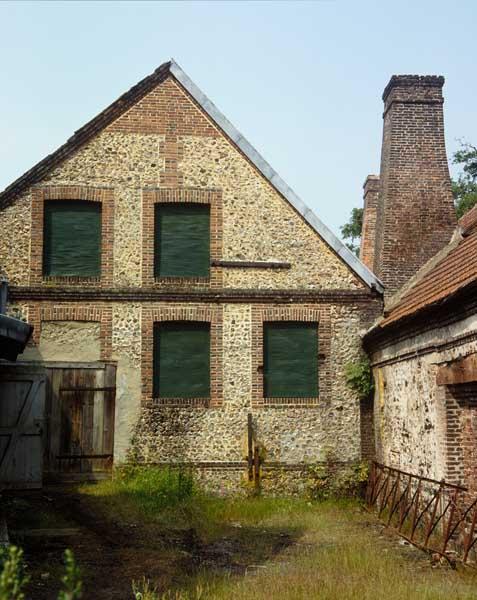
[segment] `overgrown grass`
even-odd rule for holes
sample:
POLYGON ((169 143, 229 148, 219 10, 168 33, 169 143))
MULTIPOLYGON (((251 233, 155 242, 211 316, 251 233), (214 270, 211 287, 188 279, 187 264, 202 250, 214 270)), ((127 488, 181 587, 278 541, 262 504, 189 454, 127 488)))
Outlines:
POLYGON ((103 481, 97 484, 87 484, 80 487, 80 492, 98 501, 100 506, 113 518, 127 522, 140 520, 169 528, 195 528, 200 535, 210 536, 221 533, 224 528, 231 524, 238 525, 242 522, 255 527, 272 515, 283 515, 291 526, 291 516, 304 509, 309 510, 310 503, 303 500, 285 498, 231 497, 224 498, 207 494, 196 485, 191 474, 178 469, 153 467, 126 467, 117 470, 112 480, 103 481))
POLYGON ((477 581, 476 576, 439 567, 433 570, 424 554, 399 544, 398 538, 381 534, 374 519, 364 512, 357 500, 313 502, 288 498, 219 498, 207 495, 199 490, 188 476, 175 471, 134 469, 120 474, 112 481, 93 486, 83 486, 81 492, 87 494, 115 517, 129 521, 137 519, 164 529, 192 527, 203 540, 236 538, 242 546, 241 558, 249 567, 247 575, 232 575, 225 570, 207 568, 200 572, 186 572, 168 589, 155 590, 155 582, 137 581, 131 597, 140 600, 247 600, 252 597, 256 600, 278 599, 283 600, 431 600, 471 600, 477 598, 477 581), (276 552, 257 552, 261 537, 277 535, 277 531, 289 536, 295 543, 276 552))

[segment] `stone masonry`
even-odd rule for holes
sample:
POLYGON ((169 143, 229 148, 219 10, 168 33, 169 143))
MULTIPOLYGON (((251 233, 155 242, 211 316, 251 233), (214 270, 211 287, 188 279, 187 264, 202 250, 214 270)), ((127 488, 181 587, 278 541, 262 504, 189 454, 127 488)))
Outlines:
POLYGON ((165 67, 153 86, 149 78, 131 90, 111 120, 111 107, 80 131, 76 147, 65 147, 57 163, 40 163, 38 178, 26 185, 16 182, 0 198, 0 227, 11 234, 0 239, 0 265, 11 284, 11 297, 16 309, 36 327, 31 345, 22 360, 57 360, 61 354, 70 361, 108 360, 117 363, 115 434, 115 463, 123 462, 132 446, 137 459, 151 463, 176 462, 194 463, 204 478, 237 488, 245 470, 247 414, 253 413, 254 434, 266 450, 266 466, 300 472, 306 464, 322 461, 331 450, 339 463, 360 460, 362 444, 361 409, 357 396, 345 385, 344 366, 362 355, 360 335, 381 311, 381 298, 352 270, 255 167, 165 67), (181 405, 163 405, 151 396, 151 341, 154 322, 170 320, 204 320, 211 323, 212 396, 208 403, 185 402, 181 405), (102 277, 88 282, 63 277, 52 281, 41 277, 43 198, 87 198, 103 203, 102 277), (318 398, 263 405, 263 394, 255 360, 263 320, 289 320, 316 321, 320 342, 319 374, 323 381, 318 398), (200 281, 158 280, 151 275, 151 207, 158 198, 173 202, 205 202, 211 204, 211 277, 200 281))

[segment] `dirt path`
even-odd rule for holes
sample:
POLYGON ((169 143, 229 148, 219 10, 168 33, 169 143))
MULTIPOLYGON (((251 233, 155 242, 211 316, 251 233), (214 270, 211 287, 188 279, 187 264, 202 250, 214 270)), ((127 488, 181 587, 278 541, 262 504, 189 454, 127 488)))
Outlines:
POLYGON ((203 570, 242 575, 254 565, 272 558, 295 541, 287 532, 254 531, 231 528, 230 533, 210 543, 203 543, 193 529, 163 531, 152 525, 146 528, 134 523, 126 524, 105 519, 93 511, 88 499, 68 490, 49 490, 41 493, 27 494, 12 502, 9 511, 9 528, 14 531, 25 529, 31 531, 36 528, 48 529, 53 522, 57 534, 60 527, 78 529, 77 535, 47 537, 13 536, 13 541, 23 547, 31 579, 27 593, 27 600, 53 600, 57 597, 62 569, 63 552, 67 548, 71 548, 84 575, 84 598, 98 600, 128 600, 132 599, 131 582, 145 578, 151 580, 160 590, 180 586, 183 579, 203 570), (263 542, 264 535, 268 539, 265 549, 263 542))

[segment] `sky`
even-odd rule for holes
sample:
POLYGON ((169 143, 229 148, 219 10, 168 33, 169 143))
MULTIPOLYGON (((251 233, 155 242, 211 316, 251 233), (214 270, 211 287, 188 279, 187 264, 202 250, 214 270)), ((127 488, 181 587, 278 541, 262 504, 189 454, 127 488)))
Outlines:
POLYGON ((460 138, 477 144, 477 80, 475 69, 476 1, 406 0, 393 1, 305 1, 259 2, 7 2, 0 2, 0 70, 2 77, 0 100, 0 191, 65 141, 72 133, 171 56, 292 188, 337 235, 354 206, 362 206, 362 185, 367 174, 379 172, 382 126, 382 92, 392 74, 443 74, 446 78, 444 90, 447 151, 449 158, 458 147, 460 138))

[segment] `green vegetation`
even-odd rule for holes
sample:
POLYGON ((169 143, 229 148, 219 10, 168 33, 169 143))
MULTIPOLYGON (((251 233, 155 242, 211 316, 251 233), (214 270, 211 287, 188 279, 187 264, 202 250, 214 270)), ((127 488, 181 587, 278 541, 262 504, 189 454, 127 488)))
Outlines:
POLYGON ((363 496, 364 491, 368 477, 369 468, 367 462, 362 462, 336 469, 336 463, 332 456, 328 455, 325 465, 312 465, 308 468, 307 489, 307 495, 313 500, 327 500, 332 499, 339 500, 345 498, 359 498, 363 496))
MULTIPOLYGON (((385 530, 362 506, 359 498, 337 499, 336 495, 357 494, 366 476, 366 466, 362 465, 336 472, 331 458, 324 467, 311 467, 304 485, 304 498, 245 496, 221 497, 206 494, 194 481, 190 473, 181 470, 132 466, 116 470, 114 480, 82 485, 69 491, 50 492, 48 500, 40 495, 37 501, 51 507, 50 519, 57 510, 69 520, 73 514, 83 533, 68 540, 82 569, 84 589, 82 597, 103 600, 118 596, 135 600, 253 600, 382 600, 471 600, 477 596, 477 577, 476 573, 455 571, 440 563, 432 566, 427 555, 409 546, 404 546, 396 535, 385 530)), ((45 553, 45 540, 36 545, 25 538, 25 551, 31 580, 25 588, 25 597, 57 598, 59 575, 54 563, 61 562, 61 548, 56 559, 54 544, 45 553), (41 578, 46 571, 54 576, 41 578)), ((78 570, 70 553, 64 557, 67 573, 62 579, 61 600, 78 600, 82 591, 78 570)), ((21 600, 24 586, 21 553, 9 558, 8 576, 0 576, 0 582, 16 580, 17 596, 13 595, 11 582, 1 600, 21 600)))
POLYGON ((477 204, 477 148, 471 144, 461 141, 461 148, 453 154, 452 164, 462 165, 462 171, 455 180, 452 181, 452 187, 456 208, 457 217, 460 218, 474 206, 477 204))
MULTIPOLYGON (((13 545, 6 548, 0 548, 0 600, 25 600, 24 590, 30 579, 25 573, 25 564, 23 558, 23 550, 13 545)), ((70 549, 64 552, 65 574, 61 579, 62 589, 58 596, 58 600, 80 600, 82 596, 82 583, 79 569, 75 561, 73 554, 70 549)))
POLYGON ((369 359, 367 356, 363 356, 360 360, 345 365, 345 376, 347 385, 354 391, 356 392, 361 400, 368 399, 374 389, 374 383, 369 359))
POLYGON ((364 208, 352 208, 350 219, 347 223, 340 227, 341 234, 346 241, 347 239, 346 246, 359 257, 360 241, 363 223, 363 218, 364 208))
POLYGON ((11 546, 7 548, 0 548, 0 600, 24 600, 25 597, 22 591, 28 582, 29 578, 25 574, 23 558, 23 551, 15 546, 11 546))
POLYGON ((63 587, 58 596, 58 600, 76 600, 82 598, 82 583, 80 570, 76 564, 72 551, 68 549, 64 553, 65 569, 65 573, 61 580, 63 587))
MULTIPOLYGON (((458 175, 456 179, 451 180, 457 218, 459 219, 467 212, 477 204, 477 147, 467 142, 460 141, 460 149, 455 152, 452 157, 452 163, 461 166, 462 170, 458 175)), ((363 222, 363 208, 353 208, 348 222, 340 227, 341 234, 349 249, 359 256, 360 241, 363 222)))
MULTIPOLYGON (((256 600, 276 598, 283 600, 382 600, 448 600, 469 600, 476 597, 477 583, 474 575, 464 574, 440 567, 433 570, 426 555, 412 548, 402 546, 394 535, 383 536, 374 518, 367 514, 356 499, 326 500, 318 502, 295 498, 271 498, 249 497, 219 498, 204 494, 187 478, 186 493, 179 493, 175 505, 168 502, 181 487, 178 471, 136 468, 117 475, 113 481, 82 487, 82 492, 106 503, 108 513, 127 515, 131 520, 131 511, 149 525, 161 524, 178 528, 193 526, 202 543, 238 543, 232 558, 235 565, 242 559, 248 564, 244 575, 231 575, 230 569, 206 568, 184 573, 166 588, 144 578, 135 581, 132 585, 132 599, 140 600, 248 600, 251 596, 256 600), (290 541, 279 550, 264 552, 267 536, 286 535, 290 541), (170 483, 172 492, 164 492, 170 483)), ((360 465, 348 473, 332 475, 326 468, 315 473, 316 479, 328 479, 328 491, 323 494, 319 484, 315 497, 320 498, 333 495, 340 489, 353 489, 366 478, 366 466, 360 465)))

